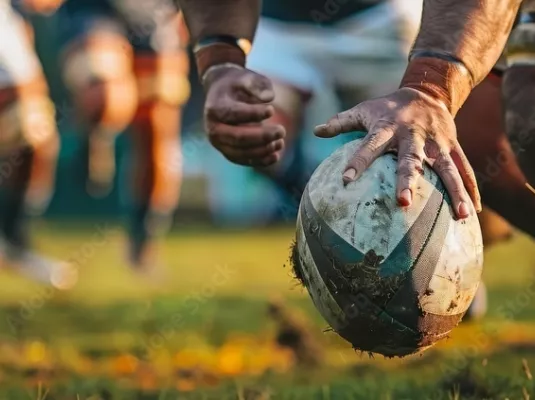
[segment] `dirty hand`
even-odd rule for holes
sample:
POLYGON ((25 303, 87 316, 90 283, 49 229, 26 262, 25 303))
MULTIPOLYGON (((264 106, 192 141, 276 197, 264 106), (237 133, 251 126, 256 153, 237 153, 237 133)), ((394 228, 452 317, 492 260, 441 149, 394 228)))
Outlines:
POLYGON ((377 158, 386 152, 394 150, 398 153, 398 172, 396 196, 400 206, 410 206, 418 180, 423 171, 423 163, 427 162, 442 179, 451 198, 456 216, 462 219, 469 216, 471 208, 469 204, 471 198, 477 212, 481 211, 481 201, 474 172, 456 137, 456 129, 453 117, 444 104, 429 95, 412 88, 401 88, 389 95, 364 102, 347 111, 338 114, 325 124, 317 126, 314 132, 319 137, 330 138, 346 132, 361 130, 368 132, 355 154, 346 167, 343 176, 344 183, 348 183, 357 179, 372 163, 377 158))
POLYGON ((265 120, 272 116, 274 109, 271 103, 274 98, 274 93, 269 79, 252 71, 237 65, 218 65, 209 69, 203 78, 203 83, 206 93, 206 99, 204 111, 204 123, 211 143, 216 148, 230 161, 241 165, 263 167, 276 163, 280 159, 284 144, 285 132, 283 126, 270 123, 265 120))

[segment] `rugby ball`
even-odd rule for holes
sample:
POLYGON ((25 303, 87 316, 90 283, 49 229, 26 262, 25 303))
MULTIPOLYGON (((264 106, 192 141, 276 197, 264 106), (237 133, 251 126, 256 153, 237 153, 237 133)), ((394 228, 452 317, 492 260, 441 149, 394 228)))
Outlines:
POLYGON ((395 155, 387 154, 376 160, 358 180, 344 186, 342 175, 347 163, 359 145, 360 138, 339 148, 317 168, 307 185, 301 200, 297 221, 296 242, 291 256, 296 277, 305 285, 316 307, 334 331, 351 343, 355 349, 387 356, 405 356, 427 348, 446 336, 461 320, 473 300, 481 278, 483 259, 482 234, 475 211, 466 220, 456 220, 445 188, 439 177, 426 165, 413 196, 413 204, 407 208, 399 207, 395 197, 397 160, 395 155))

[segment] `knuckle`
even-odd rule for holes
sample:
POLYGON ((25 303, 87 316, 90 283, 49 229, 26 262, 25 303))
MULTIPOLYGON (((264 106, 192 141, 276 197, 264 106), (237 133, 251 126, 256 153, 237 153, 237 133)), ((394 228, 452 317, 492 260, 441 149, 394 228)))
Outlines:
POLYGON ((386 133, 390 135, 388 136, 393 136, 398 128, 398 124, 395 122, 391 120, 387 119, 379 119, 376 123, 374 127, 374 131, 375 135, 379 136, 379 131, 383 134, 386 133))
POLYGON ((414 179, 420 175, 419 171, 414 165, 405 163, 401 163, 398 169, 398 176, 405 179, 409 180, 413 180, 414 179))
POLYGON ((204 111, 207 118, 212 119, 216 118, 219 113, 219 108, 217 104, 218 103, 207 102, 205 106, 205 107, 204 111))
POLYGON ((442 162, 444 163, 439 163, 438 168, 442 173, 450 175, 454 175, 457 171, 455 166, 451 163, 447 162, 442 162))
POLYGON ((419 153, 412 151, 408 151, 410 152, 405 152, 401 157, 403 161, 408 163, 421 166, 423 162, 423 158, 419 153))
POLYGON ((360 170, 366 168, 368 164, 368 159, 360 153, 356 153, 350 161, 349 165, 356 167, 357 170, 360 170))
POLYGON ((216 110, 214 114, 214 118, 217 118, 223 121, 230 121, 234 119, 235 115, 235 111, 230 105, 226 104, 221 106, 216 110))

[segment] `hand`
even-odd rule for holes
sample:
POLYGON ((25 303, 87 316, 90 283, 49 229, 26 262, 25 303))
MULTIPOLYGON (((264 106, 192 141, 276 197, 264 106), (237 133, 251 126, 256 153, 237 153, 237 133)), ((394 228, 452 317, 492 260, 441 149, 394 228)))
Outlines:
POLYGON ((458 218, 467 218, 470 214, 469 202, 471 198, 477 211, 481 211, 481 201, 474 172, 457 140, 454 118, 442 103, 430 96, 412 88, 402 88, 389 95, 364 102, 349 110, 332 117, 326 124, 315 127, 315 134, 320 137, 333 137, 339 134, 356 130, 363 130, 369 132, 346 167, 343 177, 346 184, 357 179, 372 163, 377 158, 388 151, 397 150, 398 156, 398 173, 396 194, 398 202, 401 206, 410 206, 419 177, 423 172, 423 163, 427 162, 440 177, 444 183, 453 203, 454 210, 458 218))
POLYGON ((280 159, 284 144, 285 131, 281 125, 272 124, 264 121, 273 115, 274 109, 270 103, 274 100, 274 94, 271 83, 268 78, 247 69, 232 65, 216 67, 206 72, 203 82, 207 93, 204 114, 205 127, 212 145, 216 148, 229 160, 237 164, 260 167, 272 165, 280 159))

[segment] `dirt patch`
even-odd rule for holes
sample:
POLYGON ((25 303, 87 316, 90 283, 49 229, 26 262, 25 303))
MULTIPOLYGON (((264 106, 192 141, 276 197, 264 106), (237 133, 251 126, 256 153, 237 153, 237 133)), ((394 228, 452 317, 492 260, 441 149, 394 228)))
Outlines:
POLYGON ((290 349, 293 353, 298 364, 307 367, 315 367, 320 365, 324 359, 324 355, 323 348, 319 339, 315 334, 317 330, 304 316, 286 305, 281 299, 272 299, 268 306, 268 313, 277 325, 277 334, 276 341, 281 346, 290 349))
POLYGON ((303 274, 299 256, 297 243, 295 239, 290 245, 290 253, 288 262, 292 271, 293 277, 301 284, 299 285, 305 286, 304 276, 303 274))

